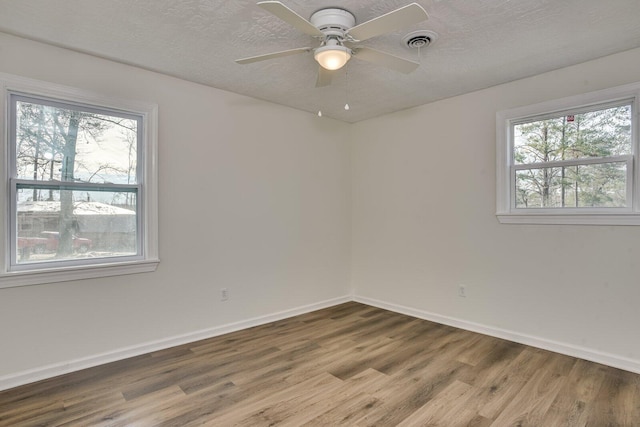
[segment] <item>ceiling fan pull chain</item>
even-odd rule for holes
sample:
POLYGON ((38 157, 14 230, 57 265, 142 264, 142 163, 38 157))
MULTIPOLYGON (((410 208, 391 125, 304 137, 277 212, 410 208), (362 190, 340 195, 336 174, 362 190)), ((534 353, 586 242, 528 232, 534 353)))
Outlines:
POLYGON ((348 74, 348 63, 346 68, 345 66, 345 104, 344 109, 348 111, 350 108, 348 101, 348 81, 349 83, 348 74))

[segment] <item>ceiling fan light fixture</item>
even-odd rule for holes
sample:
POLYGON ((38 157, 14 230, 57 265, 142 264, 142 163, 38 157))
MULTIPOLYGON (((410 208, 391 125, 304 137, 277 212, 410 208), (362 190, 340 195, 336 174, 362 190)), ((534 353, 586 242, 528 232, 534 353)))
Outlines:
POLYGON ((351 58, 351 51, 347 47, 340 45, 326 45, 315 49, 314 56, 315 60, 324 68, 331 71, 341 69, 351 58))

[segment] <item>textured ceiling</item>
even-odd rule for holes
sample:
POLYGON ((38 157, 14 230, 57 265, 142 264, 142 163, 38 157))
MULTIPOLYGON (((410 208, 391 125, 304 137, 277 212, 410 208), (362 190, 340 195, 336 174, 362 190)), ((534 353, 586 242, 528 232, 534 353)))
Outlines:
MULTIPOLYGON (((253 64, 237 65, 235 59, 299 47, 316 46, 314 38, 300 32, 247 0, 64 0, 0 0, 0 31, 96 55, 222 89, 286 105, 313 113, 322 110, 324 116, 354 122, 589 60, 640 46, 640 0, 416 0, 430 13, 429 21, 369 40, 362 44, 409 59, 418 60, 418 52, 403 46, 401 39, 407 33, 420 29, 435 31, 440 39, 420 52, 421 67, 408 76, 362 61, 352 60, 329 87, 315 88, 317 66, 311 54, 296 55, 253 64), (342 109, 347 99, 351 107, 349 111, 342 109)), ((317 9, 340 6, 351 11, 361 23, 407 4, 412 0, 358 0, 337 2, 333 0, 280 0, 306 19, 317 9)))

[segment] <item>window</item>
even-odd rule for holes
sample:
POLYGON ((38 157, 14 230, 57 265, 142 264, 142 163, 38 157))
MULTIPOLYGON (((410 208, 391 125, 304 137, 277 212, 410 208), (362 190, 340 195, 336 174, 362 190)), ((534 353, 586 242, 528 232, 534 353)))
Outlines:
POLYGON ((3 80, 3 95, 7 109, 5 113, 5 181, 5 256, 0 278, 1 287, 122 274, 154 270, 157 264, 157 216, 155 156, 155 106, 110 99, 74 90, 6 76, 3 80))
POLYGON ((497 113, 497 217, 502 223, 559 224, 599 224, 640 225, 638 170, 637 114, 640 84, 621 87, 497 113))

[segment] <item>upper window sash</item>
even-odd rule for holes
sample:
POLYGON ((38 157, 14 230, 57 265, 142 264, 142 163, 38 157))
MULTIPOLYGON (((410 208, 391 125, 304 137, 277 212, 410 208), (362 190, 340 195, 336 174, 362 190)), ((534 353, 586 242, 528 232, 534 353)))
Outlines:
POLYGON ((496 163, 497 167, 496 182, 496 216, 501 223, 539 224, 597 224, 620 225, 640 225, 639 192, 640 184, 638 166, 638 108, 640 96, 640 83, 623 86, 513 109, 500 111, 496 115, 496 132, 497 140, 496 163), (631 154, 603 157, 586 157, 530 163, 516 163, 514 157, 514 129, 516 125, 554 118, 572 114, 576 115, 597 110, 619 107, 626 105, 631 105, 631 154), (626 193, 627 207, 558 207, 516 208, 516 171, 521 170, 603 164, 608 163, 624 163, 626 167, 626 193))

